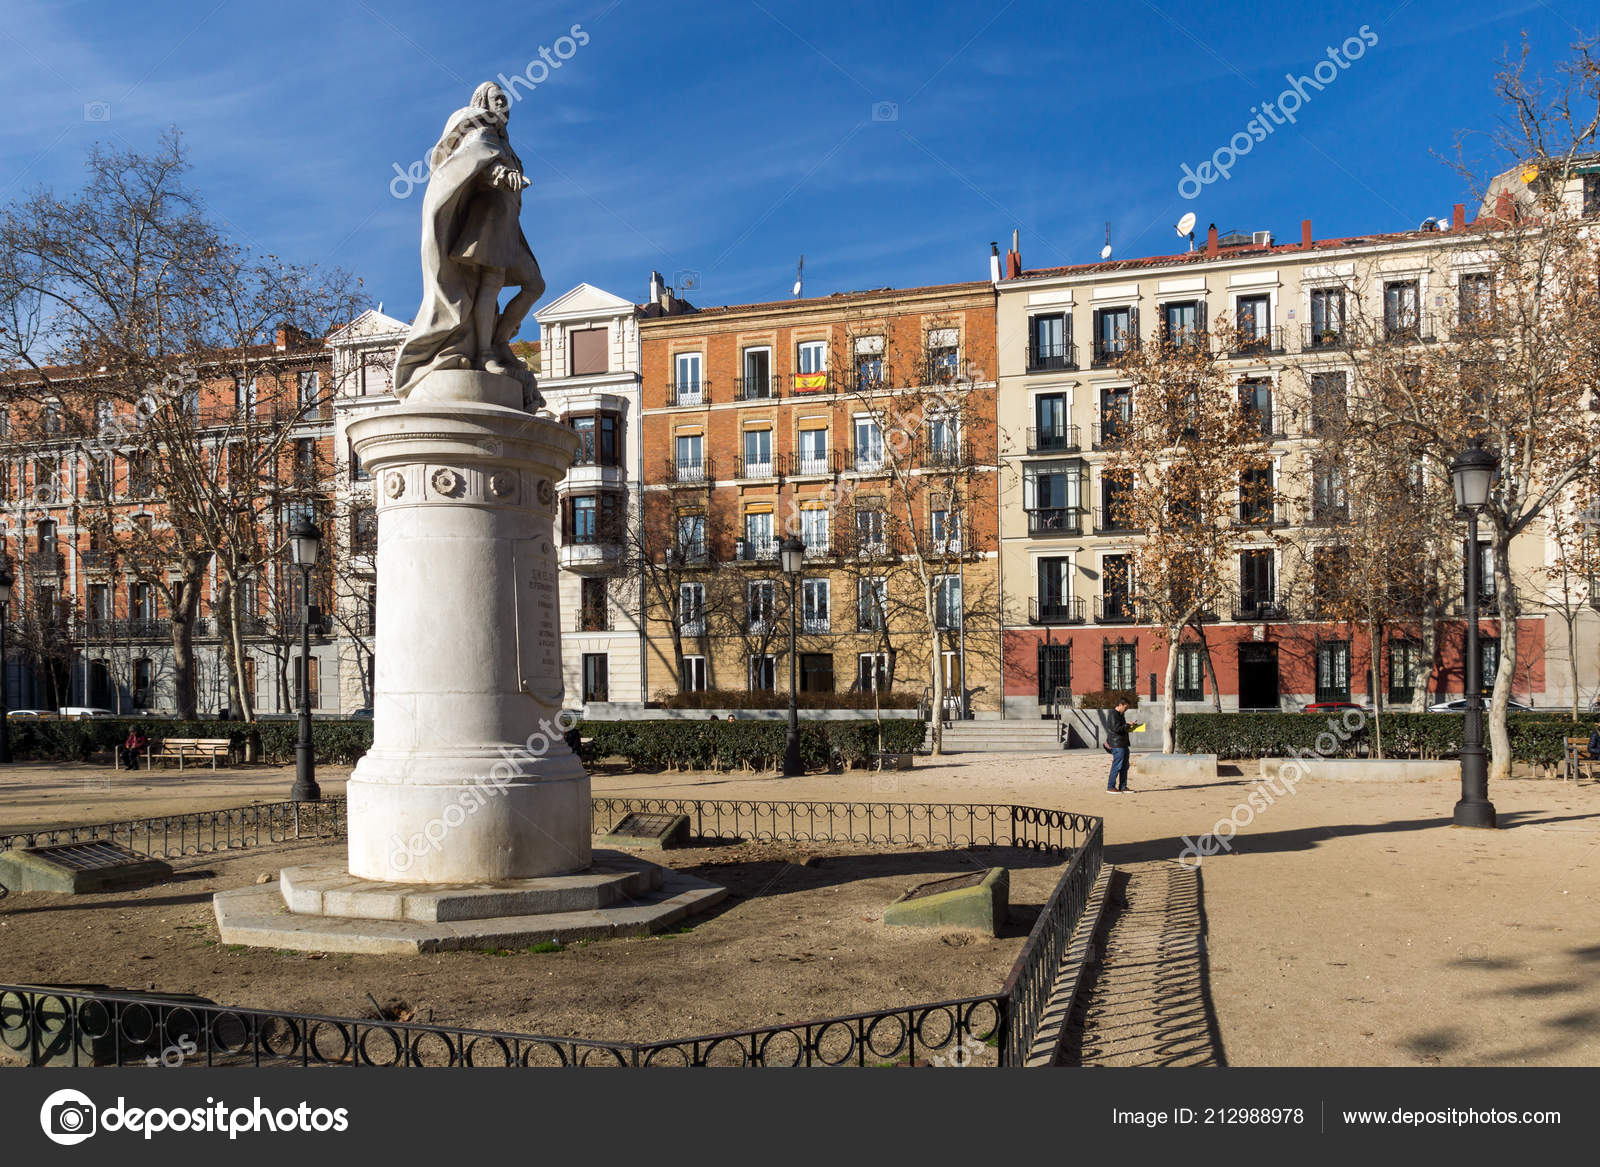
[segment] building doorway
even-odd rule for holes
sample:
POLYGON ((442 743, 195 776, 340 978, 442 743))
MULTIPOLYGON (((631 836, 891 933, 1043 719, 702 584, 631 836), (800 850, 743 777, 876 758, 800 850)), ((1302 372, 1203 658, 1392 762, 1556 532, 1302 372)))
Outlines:
POLYGON ((1278 647, 1275 643, 1244 643, 1239 646, 1239 708, 1243 711, 1277 711, 1280 707, 1278 647))

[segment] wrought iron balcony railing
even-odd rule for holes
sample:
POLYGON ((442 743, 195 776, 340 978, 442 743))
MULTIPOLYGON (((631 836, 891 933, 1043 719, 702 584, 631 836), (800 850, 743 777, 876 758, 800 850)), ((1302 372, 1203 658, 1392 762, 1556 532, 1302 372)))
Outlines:
POLYGON ((775 378, 768 376, 756 378, 743 378, 735 380, 735 399, 742 401, 773 399, 779 397, 778 386, 775 378))
POLYGON ((1072 597, 1035 597, 1030 599, 1029 623, 1037 625, 1081 624, 1085 622, 1085 605, 1083 599, 1072 597))
POLYGON ((1053 344, 1041 344, 1033 343, 1029 345, 1027 371, 1032 372, 1071 370, 1077 369, 1076 356, 1076 345, 1065 342, 1058 342, 1053 344))
POLYGON ((1081 535, 1083 531, 1084 508, 1032 508, 1027 511, 1029 534, 1037 536, 1066 535, 1081 535))
POLYGON ((1136 623, 1138 619, 1138 607, 1131 598, 1113 594, 1100 596, 1096 599, 1095 614, 1095 622, 1101 624, 1129 624, 1136 623))
POLYGON ((1220 335, 1224 356, 1235 359, 1282 354, 1284 350, 1284 329, 1280 327, 1251 328, 1247 326, 1220 335))
POLYGON ((710 383, 704 379, 688 382, 670 382, 667 391, 667 405, 672 406, 693 406, 709 404, 711 400, 710 383))
POLYGON ((1043 427, 1029 427, 1027 431, 1027 452, 1031 454, 1071 452, 1080 449, 1079 440, 1079 428, 1074 425, 1058 425, 1043 427))

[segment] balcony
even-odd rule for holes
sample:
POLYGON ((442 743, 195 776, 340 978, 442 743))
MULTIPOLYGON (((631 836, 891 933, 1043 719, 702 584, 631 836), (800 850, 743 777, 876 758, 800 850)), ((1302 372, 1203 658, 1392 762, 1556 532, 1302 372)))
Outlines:
POLYGON ((698 638, 706 636, 706 625, 703 617, 698 619, 685 619, 680 621, 679 628, 680 637, 687 638, 698 638))
POLYGON ((1268 500, 1267 502, 1242 502, 1234 505, 1232 525, 1236 527, 1270 527, 1276 524, 1275 506, 1268 500))
POLYGON ((714 480, 714 468, 710 458, 702 458, 695 460, 680 460, 669 458, 667 462, 667 476, 669 484, 683 486, 703 486, 714 480))
POLYGON ((1323 324, 1320 328, 1312 323, 1303 323, 1301 341, 1303 351, 1347 349, 1354 344, 1354 332, 1348 322, 1323 324))
POLYGON ((621 560, 622 549, 619 541, 613 537, 592 537, 587 539, 568 539, 561 544, 559 551, 559 564, 564 569, 579 574, 605 573, 615 568, 621 560))
POLYGON ((86 637, 91 641, 170 641, 172 626, 171 620, 137 619, 92 619, 84 622, 83 627, 86 637))
POLYGON ((834 553, 831 547, 831 541, 827 536, 807 538, 802 537, 805 545, 804 556, 805 561, 820 561, 831 557, 834 553))
POLYGON ((771 536, 757 536, 755 537, 740 537, 735 540, 735 560, 743 563, 760 562, 771 564, 777 560, 778 550, 778 540, 771 536))
POLYGON ((93 571, 111 570, 116 564, 116 552, 109 550, 99 549, 81 550, 79 556, 81 564, 84 570, 93 571))
POLYGON ((972 461, 969 447, 966 442, 946 438, 942 440, 927 442, 924 447, 922 461, 924 466, 930 468, 952 468, 971 465, 972 461))
POLYGON ((667 563, 687 567, 710 566, 711 560, 707 544, 704 540, 696 539, 676 543, 667 550, 667 563))
POLYGON ((1114 418, 1109 420, 1094 423, 1091 427, 1091 448, 1095 450, 1101 450, 1117 440, 1122 432, 1130 425, 1131 421, 1121 418, 1114 418))
POLYGON ((1037 372, 1075 370, 1077 366, 1076 359, 1076 345, 1069 343, 1060 342, 1046 345, 1029 344, 1027 371, 1031 373, 1037 372))
POLYGON ((776 380, 770 376, 757 378, 742 378, 735 381, 735 400, 744 401, 776 399, 779 395, 776 380))
POLYGON ((1230 359, 1248 359, 1271 355, 1280 355, 1284 353, 1284 329, 1280 327, 1260 328, 1253 329, 1246 327, 1222 335, 1223 355, 1230 359))
POLYGON ((1035 536, 1053 536, 1064 535, 1077 536, 1083 533, 1084 508, 1034 508, 1027 510, 1029 534, 1035 536))
POLYGON ((955 349, 931 351, 925 355, 922 364, 922 384, 927 386, 948 385, 955 383, 959 378, 959 363, 955 349))
POLYGON ((792 452, 779 456, 781 460, 781 474, 787 477, 829 477, 838 472, 840 467, 840 459, 836 451, 828 451, 808 454, 797 452, 792 452))
POLYGON ((847 452, 845 461, 848 471, 863 474, 881 474, 886 471, 887 461, 885 450, 882 446, 874 446, 863 449, 852 449, 847 452))
POLYGON ((831 622, 828 614, 807 614, 800 621, 799 631, 804 634, 828 634, 831 630, 831 622))
POLYGON ((1386 342, 1399 344, 1420 343, 1432 343, 1435 339, 1435 324, 1433 315, 1429 313, 1391 313, 1385 315, 1382 335, 1386 342))
POLYGON ((1137 608, 1130 597, 1113 594, 1097 597, 1095 607, 1095 622, 1099 624, 1132 624, 1137 622, 1137 608))
POLYGON ((1348 504, 1317 501, 1313 501, 1307 525, 1332 525, 1347 522, 1349 517, 1348 504))
POLYGON ((1027 454, 1052 454, 1068 452, 1077 452, 1080 448, 1078 427, 1074 425, 1060 425, 1051 427, 1029 427, 1027 431, 1027 454))
POLYGON ((1138 340, 1136 336, 1121 335, 1113 339, 1096 339, 1092 346, 1092 365, 1096 368, 1103 368, 1116 363, 1120 358, 1138 347, 1138 340))
POLYGON ((1097 510, 1095 532, 1099 534, 1116 533, 1135 533, 1141 530, 1125 512, 1125 507, 1120 505, 1103 505, 1097 510))
POLYGON ((1252 597, 1245 597, 1233 602, 1231 613, 1232 621, 1246 623, 1257 623, 1273 621, 1283 621, 1288 619, 1287 606, 1275 600, 1252 597))
POLYGON ((1081 598, 1036 598, 1030 598, 1029 623, 1036 625, 1068 625, 1085 623, 1084 602, 1081 598))
POLYGON ((770 479, 778 477, 778 463, 770 452, 763 456, 752 457, 741 453, 737 463, 737 477, 741 479, 770 479))
POLYGON ((710 385, 708 381, 701 380, 681 383, 673 382, 667 386, 667 406, 697 406, 709 404, 711 400, 710 385))

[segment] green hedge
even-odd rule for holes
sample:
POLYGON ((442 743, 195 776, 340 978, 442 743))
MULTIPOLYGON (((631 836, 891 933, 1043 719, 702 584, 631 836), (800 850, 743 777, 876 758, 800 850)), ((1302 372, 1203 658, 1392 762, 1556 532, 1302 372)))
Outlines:
MULTIPOLYGON (((8 722, 13 756, 19 760, 50 761, 87 761, 100 754, 107 754, 125 740, 132 728, 137 727, 154 743, 169 737, 228 738, 240 749, 251 734, 259 740, 261 760, 271 764, 293 761, 299 723, 293 719, 255 722, 150 718, 125 719, 98 718, 81 720, 45 720, 15 719, 8 722)), ((318 762, 351 765, 372 746, 372 722, 368 720, 312 720, 312 736, 318 762)))
MULTIPOLYGON (((647 770, 688 769, 724 770, 742 767, 761 769, 777 768, 784 754, 788 724, 780 720, 701 721, 672 719, 581 721, 574 732, 582 741, 581 757, 587 762, 606 757, 625 757, 633 766, 647 770)), ((801 722, 800 728, 801 757, 808 769, 827 766, 835 758, 849 767, 864 763, 878 748, 878 722, 871 720, 801 722)), ((893 752, 908 752, 922 745, 927 724, 917 718, 882 721, 883 749, 893 752)))
POLYGON ((1139 703, 1138 694, 1132 690, 1099 690, 1083 693, 1079 706, 1084 709, 1112 709, 1120 702, 1125 703, 1131 707, 1137 707, 1139 703))
MULTIPOLYGON (((1304 751, 1328 757, 1355 757, 1370 754, 1373 723, 1371 715, 1361 715, 1362 725, 1356 729, 1356 710, 1345 725, 1339 713, 1325 715, 1298 713, 1187 713, 1176 716, 1176 751, 1184 753, 1213 753, 1224 759, 1289 756, 1304 751), (1340 728, 1340 733, 1330 733, 1330 719, 1340 728)), ((1391 758, 1436 758, 1457 756, 1461 748, 1465 719, 1463 714, 1387 712, 1381 716, 1383 754, 1391 758)), ((1511 748, 1515 761, 1550 767, 1562 764, 1565 737, 1589 735, 1600 718, 1590 714, 1575 724, 1569 718, 1547 713, 1511 714, 1509 724, 1511 748)))

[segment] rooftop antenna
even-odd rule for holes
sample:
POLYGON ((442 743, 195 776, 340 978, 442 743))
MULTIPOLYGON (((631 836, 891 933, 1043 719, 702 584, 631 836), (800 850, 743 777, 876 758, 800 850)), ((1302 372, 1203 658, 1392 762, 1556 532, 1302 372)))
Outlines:
POLYGON ((1180 219, 1175 228, 1178 237, 1187 237, 1189 244, 1188 249, 1191 253, 1194 249, 1194 228, 1196 224, 1196 215, 1192 212, 1187 212, 1180 219))
POLYGON ((797 266, 797 277, 792 290, 792 295, 796 298, 801 298, 803 289, 804 257, 802 253, 799 258, 797 266))
POLYGON ((1106 242, 1100 253, 1101 260, 1108 260, 1112 255, 1111 232, 1111 226, 1108 220, 1106 224, 1106 242))

